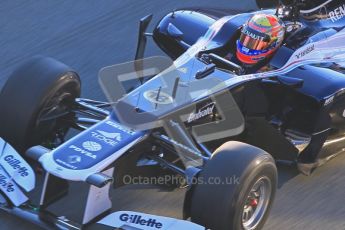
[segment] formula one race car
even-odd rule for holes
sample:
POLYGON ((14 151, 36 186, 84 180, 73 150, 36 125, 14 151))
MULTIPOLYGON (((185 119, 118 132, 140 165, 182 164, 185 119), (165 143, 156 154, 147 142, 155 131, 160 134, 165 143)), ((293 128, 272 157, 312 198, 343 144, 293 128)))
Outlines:
MULTIPOLYGON (((256 73, 244 74, 243 67, 225 58, 227 52, 233 52, 242 25, 257 12, 239 12, 223 9, 182 9, 171 12, 162 19, 151 34, 146 31, 152 16, 141 19, 136 61, 103 68, 99 74, 99 80, 108 102, 80 98, 80 80, 77 73, 62 63, 50 58, 35 57, 25 63, 11 75, 1 92, 0 140, 0 179, 1 209, 46 228, 75 229, 111 226, 123 229, 170 229, 154 218, 128 212, 112 214, 93 226, 112 206, 109 197, 110 183, 121 187, 125 176, 138 176, 175 174, 183 177, 187 190, 184 203, 184 217, 209 229, 261 229, 267 218, 276 191, 277 179, 276 161, 297 166, 302 173, 309 174, 318 166, 342 151, 345 146, 344 138, 345 104, 345 41, 345 6, 340 0, 316 1, 296 0, 286 1, 276 9, 259 11, 278 15, 286 25, 286 36, 283 45, 269 62, 265 70, 256 73), (69 220, 65 215, 51 214, 57 204, 70 205, 65 199, 71 182, 89 185, 81 220, 69 220), (143 58, 147 36, 153 36, 154 41, 170 58, 163 57, 143 58), (38 202, 29 199, 27 193, 35 188, 35 177, 43 171, 43 184, 38 202)), ((175 229, 197 229, 202 228, 189 222, 184 222, 175 229)))

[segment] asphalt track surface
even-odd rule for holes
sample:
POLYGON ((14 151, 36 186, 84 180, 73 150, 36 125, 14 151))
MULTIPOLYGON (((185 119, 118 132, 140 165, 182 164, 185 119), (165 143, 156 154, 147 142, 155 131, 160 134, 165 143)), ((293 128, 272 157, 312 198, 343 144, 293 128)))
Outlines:
MULTIPOLYGON (((188 6, 206 6, 229 7, 246 10, 253 9, 257 6, 252 0, 190 0, 186 1, 178 0, 104 0, 96 1, 16 0, 1 0, 0 8, 0 88, 7 77, 19 63, 32 56, 39 54, 53 57, 64 62, 78 71, 83 81, 83 96, 98 99, 105 99, 98 84, 97 75, 100 68, 109 65, 132 60, 134 55, 137 38, 138 20, 149 13, 154 13, 154 23, 166 13, 173 9, 188 6)), ((345 229, 345 155, 341 155, 318 169, 309 177, 297 174, 296 170, 284 167, 279 167, 279 188, 272 212, 265 227, 266 230, 301 230, 318 229, 322 230, 345 229)), ((184 191, 180 190, 170 191, 152 186, 133 186, 122 188, 112 193, 114 210, 133 210, 174 217, 181 218, 182 203, 184 191)), ((0 213, 0 230, 21 229, 26 230, 39 228, 6 214, 0 213)), ((147 56, 163 54, 149 42, 147 56)), ((77 206, 78 200, 71 201, 77 206)), ((66 210, 67 214, 73 210, 66 210)))

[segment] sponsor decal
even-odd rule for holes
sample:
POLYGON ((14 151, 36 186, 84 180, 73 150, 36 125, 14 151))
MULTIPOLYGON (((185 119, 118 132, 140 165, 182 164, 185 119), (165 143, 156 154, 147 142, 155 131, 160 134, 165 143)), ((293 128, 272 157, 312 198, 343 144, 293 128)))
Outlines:
POLYGON ((155 230, 159 229, 172 230, 178 229, 187 230, 185 229, 192 230, 205 230, 205 227, 195 224, 189 221, 182 220, 166 217, 152 215, 143 213, 127 211, 120 211, 109 214, 97 223, 108 226, 113 228, 108 229, 142 229, 149 230, 147 229, 155 230))
POLYGON ((310 53, 314 50, 315 50, 315 46, 313 43, 312 45, 307 47, 306 49, 295 55, 297 59, 299 59, 310 53))
POLYGON ((29 174, 29 169, 24 166, 22 166, 22 162, 14 157, 13 155, 8 155, 4 157, 4 161, 8 163, 8 165, 14 169, 21 177, 27 177, 29 174))
POLYGON ((324 106, 326 106, 333 102, 334 98, 334 96, 333 96, 329 97, 329 98, 325 100, 324 106))
POLYGON ((190 123, 202 118, 203 118, 209 115, 213 114, 215 106, 215 102, 208 104, 199 109, 198 112, 194 112, 189 115, 188 120, 187 122, 190 123))
POLYGON ((340 20, 345 17, 345 4, 343 4, 343 5, 330 12, 329 11, 329 16, 332 21, 332 22, 336 22, 340 20))
POLYGON ((246 47, 244 45, 242 48, 242 51, 247 52, 249 52, 251 50, 246 47))
POLYGON ((130 135, 134 135, 135 133, 135 132, 130 130, 130 129, 123 127, 123 126, 111 121, 106 121, 106 125, 107 124, 113 127, 126 133, 130 135))
MULTIPOLYGON (((110 138, 107 138, 104 134, 108 135, 106 136, 111 136, 106 134, 112 134, 110 133, 103 132, 101 131, 96 131, 98 132, 92 131, 94 132, 91 132, 92 137, 96 138, 96 139, 101 141, 107 144, 112 146, 116 146, 118 143, 118 142, 110 138)), ((121 138, 120 134, 116 133, 119 134, 114 137, 117 139, 121 139, 121 138)), ((90 151, 92 151, 91 149, 90 151)))
POLYGON ((264 40, 265 38, 256 34, 253 33, 244 28, 242 31, 242 34, 243 32, 246 36, 247 35, 252 38, 256 40, 264 40))
POLYGON ((130 215, 125 213, 120 215, 119 219, 124 222, 135 224, 143 226, 146 226, 151 227, 155 229, 161 229, 163 226, 163 224, 155 219, 151 218, 147 219, 144 218, 140 215, 130 215))
POLYGON ((8 177, 5 175, 1 173, 0 174, 0 186, 6 191, 10 193, 15 191, 14 184, 9 181, 8 182, 8 177))
POLYGON ((77 155, 71 155, 73 156, 68 156, 68 163, 74 164, 77 163, 81 162, 81 157, 77 155))
POLYGON ((16 185, 18 185, 26 191, 28 192, 35 188, 35 175, 31 167, 11 146, 0 138, 0 165, 2 166, 0 172, 4 171, 3 175, 7 175, 16 185))
POLYGON ((83 148, 89 151, 96 152, 101 150, 102 148, 102 147, 99 143, 91 141, 87 141, 82 143, 83 148))
POLYGON ((168 94, 159 90, 149 90, 143 93, 144 97, 149 101, 153 103, 160 104, 169 104, 173 102, 173 98, 168 94))
MULTIPOLYGON (((0 166, 0 189, 7 198, 16 206, 18 206, 22 204, 28 200, 28 199, 26 196, 12 179, 11 175, 10 177, 0 166)), ((25 180, 29 180, 29 178, 25 178, 25 180)))
MULTIPOLYGON (((73 170, 77 169, 77 167, 70 164, 62 160, 58 159, 55 161, 67 167, 68 168, 75 169, 73 170)), ((59 167, 54 168, 58 171, 63 171, 63 168, 59 167)))
POLYGON ((82 149, 74 145, 70 145, 72 146, 69 146, 69 148, 74 150, 75 151, 80 153, 86 156, 91 158, 96 159, 97 157, 96 155, 92 153, 82 149))
POLYGON ((111 133, 103 131, 97 130, 97 132, 106 137, 112 139, 116 139, 117 141, 121 141, 121 134, 119 133, 111 133))

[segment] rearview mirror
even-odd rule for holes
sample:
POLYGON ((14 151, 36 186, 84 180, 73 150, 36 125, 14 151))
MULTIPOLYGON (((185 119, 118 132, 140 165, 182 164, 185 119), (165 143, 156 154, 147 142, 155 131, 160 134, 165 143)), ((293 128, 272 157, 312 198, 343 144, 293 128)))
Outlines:
POLYGON ((296 78, 280 76, 279 76, 274 79, 271 79, 265 78, 261 80, 262 83, 267 84, 283 85, 287 87, 293 88, 295 89, 300 88, 303 86, 304 80, 296 78))
POLYGON ((290 87, 295 88, 301 88, 303 86, 304 80, 302 79, 290 77, 280 76, 278 76, 277 79, 278 80, 280 84, 290 87))

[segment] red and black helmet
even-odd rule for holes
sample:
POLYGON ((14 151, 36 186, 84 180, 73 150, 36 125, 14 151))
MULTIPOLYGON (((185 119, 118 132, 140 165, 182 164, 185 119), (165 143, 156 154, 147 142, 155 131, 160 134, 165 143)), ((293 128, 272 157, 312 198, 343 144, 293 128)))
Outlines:
POLYGON ((280 46, 283 41, 285 32, 285 28, 284 24, 278 17, 274 15, 260 14, 256 14, 250 19, 246 22, 241 31, 241 35, 237 43, 237 50, 236 55, 239 60, 244 63, 250 65, 255 64, 262 60, 271 56, 280 46))

